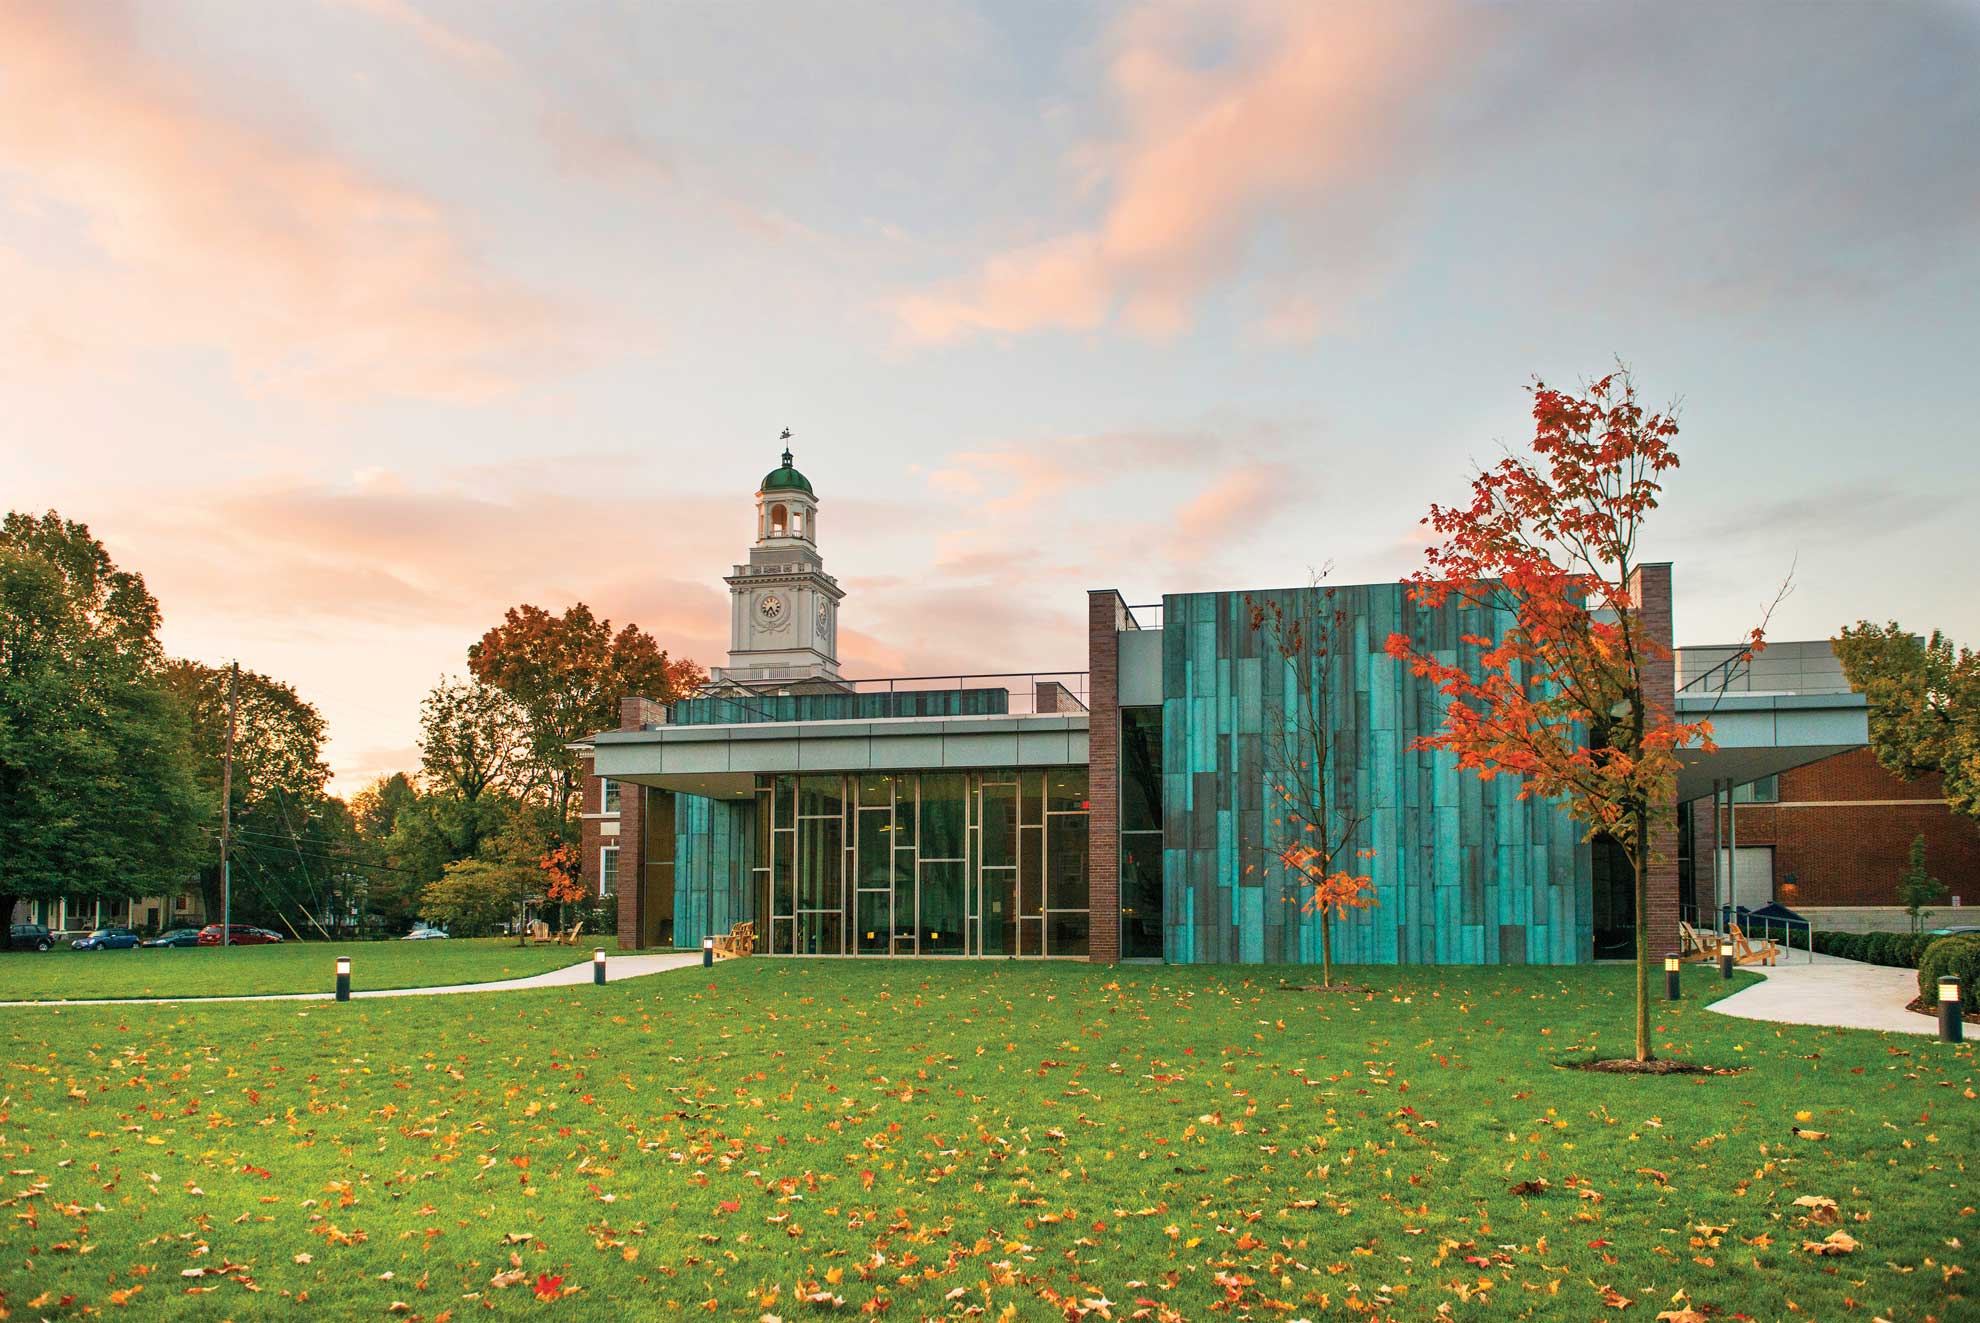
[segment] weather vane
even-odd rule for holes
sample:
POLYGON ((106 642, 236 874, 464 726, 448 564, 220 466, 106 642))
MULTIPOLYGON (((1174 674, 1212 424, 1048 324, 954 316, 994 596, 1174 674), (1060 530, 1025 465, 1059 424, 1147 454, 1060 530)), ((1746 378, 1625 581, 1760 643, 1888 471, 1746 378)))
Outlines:
POLYGON ((793 434, 791 429, 785 426, 782 430, 779 440, 786 443, 782 457, 783 463, 787 468, 791 465, 793 456, 788 444, 793 434))

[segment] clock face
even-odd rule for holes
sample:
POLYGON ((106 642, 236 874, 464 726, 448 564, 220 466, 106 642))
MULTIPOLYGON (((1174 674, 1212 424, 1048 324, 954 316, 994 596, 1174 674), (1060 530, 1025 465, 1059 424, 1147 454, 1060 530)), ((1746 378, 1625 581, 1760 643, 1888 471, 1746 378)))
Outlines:
POLYGON ((830 639, 832 627, 832 618, 828 607, 821 601, 817 613, 816 632, 821 639, 830 639))
POLYGON ((767 622, 774 622, 780 620, 783 616, 785 609, 784 601, 774 593, 765 595, 759 600, 757 608, 760 616, 767 622))

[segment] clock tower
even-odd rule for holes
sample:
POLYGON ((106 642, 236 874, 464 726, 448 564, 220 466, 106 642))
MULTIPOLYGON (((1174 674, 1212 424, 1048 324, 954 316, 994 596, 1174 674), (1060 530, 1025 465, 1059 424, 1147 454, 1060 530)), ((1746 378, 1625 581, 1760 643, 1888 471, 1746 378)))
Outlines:
POLYGON ((728 666, 712 670, 711 682, 765 690, 842 688, 836 653, 836 613, 844 592, 823 569, 816 542, 818 498, 804 475, 793 467, 791 451, 784 450, 781 466, 765 476, 756 494, 757 536, 746 563, 737 565, 726 579, 732 597, 732 627, 728 666))

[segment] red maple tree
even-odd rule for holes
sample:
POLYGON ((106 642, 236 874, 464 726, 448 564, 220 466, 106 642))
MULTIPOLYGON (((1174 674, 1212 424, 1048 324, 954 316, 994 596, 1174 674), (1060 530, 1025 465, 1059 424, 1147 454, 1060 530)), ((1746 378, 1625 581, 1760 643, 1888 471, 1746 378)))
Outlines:
MULTIPOLYGON (((1409 582, 1412 601, 1433 608, 1453 603, 1491 608, 1506 622, 1498 638, 1465 635, 1476 660, 1437 656, 1424 642, 1392 633, 1386 650, 1436 685, 1448 700, 1443 727, 1412 746, 1455 753, 1459 767, 1486 779, 1506 774, 1521 779, 1520 795, 1559 800, 1587 830, 1587 839, 1606 837, 1621 851, 1633 872, 1636 916, 1636 1061, 1652 1060, 1649 1014, 1653 934, 1648 921, 1648 881, 1655 828, 1674 816, 1681 748, 1711 749, 1709 721, 1682 722, 1645 685, 1645 667, 1670 660, 1670 647, 1646 628, 1638 598, 1641 536, 1646 517, 1657 508, 1662 476, 1679 464, 1671 442, 1679 430, 1673 410, 1646 411, 1627 370, 1621 368, 1573 393, 1534 383, 1532 457, 1509 456, 1474 478, 1468 506, 1434 506, 1424 521, 1441 539, 1409 582)), ((1749 657, 1763 646, 1764 620, 1743 645, 1749 657)))

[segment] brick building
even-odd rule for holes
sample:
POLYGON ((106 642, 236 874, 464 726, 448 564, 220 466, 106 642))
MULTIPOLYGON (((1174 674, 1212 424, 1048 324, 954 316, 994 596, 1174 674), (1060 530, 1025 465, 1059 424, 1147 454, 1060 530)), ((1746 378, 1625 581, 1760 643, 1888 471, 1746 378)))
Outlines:
MULTIPOLYGON (((1856 747, 1735 786, 1732 793, 1684 805, 1683 830, 1696 849, 1687 853, 1688 893, 1695 892, 1697 909, 1706 915, 1736 890, 1737 903, 1751 908, 1776 900, 1810 917, 1818 927, 1899 930, 1909 925, 1895 895, 1914 838, 1925 836, 1927 867, 1950 891, 1941 918, 1957 896, 1966 904, 1980 903, 1980 825, 1948 808, 1937 774, 1906 782, 1884 770, 1867 747, 1856 747)), ((1731 648, 1684 648, 1678 655, 1681 689, 1804 697, 1849 693, 1849 686, 1827 640, 1771 644, 1759 657, 1723 673, 1731 648)))
MULTIPOLYGON (((732 598, 731 653, 704 693, 665 707, 629 697, 619 727, 590 740, 583 841, 586 876, 617 897, 622 946, 689 946, 748 921, 767 954, 988 956, 1317 963, 1320 926, 1276 857, 1290 843, 1268 769, 1297 731, 1299 685, 1315 685, 1249 624, 1253 599, 1272 599, 1293 619, 1332 622, 1324 737, 1343 785, 1352 787, 1377 903, 1334 924, 1333 957, 1367 963, 1572 963, 1631 950, 1637 923, 1631 878, 1555 803, 1518 797, 1516 782, 1461 774, 1452 757, 1410 747, 1441 723, 1445 700, 1383 647, 1396 630, 1462 664, 1511 620, 1488 606, 1422 607, 1398 584, 1180 594, 1132 607, 1111 589, 1088 592, 1084 668, 1051 674, 845 679, 834 652, 841 591, 824 569, 817 539, 820 498, 786 453, 755 493, 754 546, 726 579, 732 598)), ((1860 745, 1866 724, 1858 696, 1783 699, 1761 692, 1680 694, 1669 662, 1650 671, 1653 702, 1687 717, 1709 702, 1721 730, 1718 753, 1689 752, 1681 801, 1860 745)), ((1699 879, 1675 814, 1661 833, 1646 921, 1667 944, 1699 879)), ((1671 567, 1651 565, 1637 582, 1643 622, 1668 644, 1672 626, 1671 567)))

